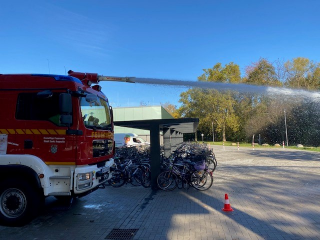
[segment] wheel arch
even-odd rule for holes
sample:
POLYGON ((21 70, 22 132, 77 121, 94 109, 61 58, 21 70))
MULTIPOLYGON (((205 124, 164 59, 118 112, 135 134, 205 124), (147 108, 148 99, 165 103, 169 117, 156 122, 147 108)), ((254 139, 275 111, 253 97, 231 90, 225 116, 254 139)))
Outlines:
POLYGON ((24 180, 26 181, 37 189, 42 189, 41 182, 39 177, 37 173, 31 168, 27 166, 21 165, 17 165, 14 164, 10 165, 1 165, 0 168, 0 181, 3 181, 7 179, 19 179, 24 180))

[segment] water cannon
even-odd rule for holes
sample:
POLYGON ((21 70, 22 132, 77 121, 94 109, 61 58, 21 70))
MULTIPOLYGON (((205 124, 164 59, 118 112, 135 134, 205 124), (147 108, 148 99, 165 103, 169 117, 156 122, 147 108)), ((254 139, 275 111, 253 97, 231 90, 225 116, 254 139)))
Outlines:
POLYGON ((75 77, 82 81, 85 85, 91 86, 93 84, 97 84, 101 81, 109 81, 124 82, 135 83, 134 79, 136 78, 132 77, 123 77, 105 76, 99 75, 96 73, 89 73, 75 72, 71 70, 69 70, 68 73, 69 76, 75 77))
POLYGON ((98 74, 94 73, 89 73, 75 72, 71 70, 69 70, 68 73, 68 75, 79 79, 84 85, 91 86, 94 82, 94 84, 98 84, 98 74))

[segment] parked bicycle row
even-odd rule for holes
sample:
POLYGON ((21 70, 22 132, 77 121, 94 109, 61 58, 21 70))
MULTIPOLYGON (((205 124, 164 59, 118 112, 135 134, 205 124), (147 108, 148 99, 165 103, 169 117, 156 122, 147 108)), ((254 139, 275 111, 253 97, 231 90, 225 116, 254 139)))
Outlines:
POLYGON ((142 185, 142 186, 147 188, 151 186, 151 180, 150 159, 149 148, 144 148, 132 146, 130 147, 125 147, 117 148, 115 158, 116 169, 113 172, 113 176, 108 182, 111 186, 116 187, 120 187, 128 183, 132 184, 134 186, 138 186, 142 185))
POLYGON ((217 163, 215 156, 212 151, 208 149, 205 145, 193 144, 183 144, 170 156, 172 157, 163 162, 163 170, 157 178, 157 184, 160 189, 168 191, 171 191, 178 187, 186 189, 192 187, 198 190, 203 191, 208 189, 212 186, 213 182, 213 173, 216 169, 217 163))
MULTIPOLYGON (((161 156, 161 172, 157 179, 158 188, 165 190, 172 190, 176 188, 188 188, 191 186, 199 190, 205 190, 211 187, 213 182, 213 173, 217 165, 216 159, 213 153, 205 145, 185 143, 179 146, 167 159, 162 153, 161 156)), ((108 182, 110 186, 119 187, 129 183, 135 186, 151 187, 150 153, 149 148, 131 147, 125 147, 117 149, 115 159, 116 169, 113 173, 113 177, 108 182)))

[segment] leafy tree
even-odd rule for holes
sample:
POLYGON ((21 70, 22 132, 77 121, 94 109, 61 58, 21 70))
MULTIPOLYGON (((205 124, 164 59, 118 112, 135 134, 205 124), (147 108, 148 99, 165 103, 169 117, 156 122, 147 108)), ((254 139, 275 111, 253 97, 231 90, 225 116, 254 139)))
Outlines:
POLYGON ((245 128, 248 138, 254 134, 261 134, 265 142, 272 143, 280 143, 283 141, 284 133, 284 110, 291 111, 292 105, 290 102, 282 100, 280 97, 276 98, 265 98, 254 108, 252 112, 252 116, 248 120, 245 128))
MULTIPOLYGON (((289 144, 295 144, 300 143, 315 146, 320 145, 320 131, 318 130, 320 122, 320 104, 315 102, 306 102, 294 95, 294 100, 282 96, 272 97, 256 94, 245 94, 237 92, 220 92, 216 90, 194 88, 180 94, 180 98, 181 106, 178 110, 182 117, 198 117, 200 121, 198 129, 208 139, 212 139, 212 124, 215 131, 215 139, 244 141, 242 140, 247 140, 251 141, 253 134, 257 135, 260 134, 265 143, 280 143, 285 140, 284 110, 286 110, 289 144)), ((224 65, 220 63, 215 64, 212 68, 207 69, 203 69, 204 73, 198 77, 198 81, 218 82, 227 83, 244 83, 271 86, 280 86, 284 85, 288 87, 301 88, 312 90, 320 89, 320 64, 312 62, 305 58, 298 58, 286 62, 278 60, 272 63, 262 58, 257 62, 247 67, 245 77, 241 80, 241 73, 238 65, 231 63, 224 65)))
POLYGON ((179 110, 182 116, 187 117, 199 117, 200 120, 198 129, 207 136, 212 136, 212 131, 211 127, 213 121, 214 125, 215 131, 222 134, 223 141, 226 141, 226 132, 228 129, 235 133, 239 128, 239 120, 234 110, 234 105, 236 102, 233 97, 231 93, 221 93, 216 90, 211 90, 191 89, 186 92, 183 92, 181 95, 180 101, 182 105, 179 110))
POLYGON ((320 146, 320 131, 319 127, 320 123, 320 102, 305 101, 298 104, 297 103, 293 109, 288 113, 287 120, 288 132, 289 144, 302 144, 312 146, 320 146))
POLYGON ((237 83, 241 82, 241 74, 240 70, 239 65, 237 65, 232 62, 228 64, 227 64, 223 70, 222 71, 225 77, 225 81, 223 82, 232 83, 237 83))
POLYGON ((199 77, 198 78, 199 81, 220 82, 231 83, 239 83, 241 80, 241 74, 239 66, 231 62, 223 67, 221 63, 218 63, 213 66, 213 68, 209 69, 203 69, 204 73, 199 77))
MULTIPOLYGON (((253 127, 249 128, 249 132, 246 128, 248 122, 252 117, 253 116, 257 114, 257 106, 258 104, 255 98, 251 95, 239 93, 233 95, 237 103, 234 107, 235 112, 238 117, 239 121, 239 129, 237 132, 233 133, 234 135, 234 139, 238 141, 244 141, 248 139, 247 135, 248 136, 252 136, 252 131, 253 127)), ((263 111, 265 110, 260 110, 263 111)))
POLYGON ((207 103, 207 107, 209 111, 209 113, 207 117, 209 121, 212 120, 216 123, 216 128, 217 132, 222 132, 222 140, 226 142, 226 130, 229 129, 233 133, 239 130, 239 119, 235 112, 234 108, 236 104, 236 102, 231 92, 226 93, 222 93, 215 91, 211 94, 215 96, 209 99, 207 103))
MULTIPOLYGON (((198 129, 207 136, 212 136, 212 124, 213 122, 215 131, 222 134, 223 141, 226 141, 226 132, 229 131, 233 133, 239 129, 239 121, 238 117, 235 113, 234 107, 236 102, 231 92, 225 93, 221 93, 216 90, 209 90, 191 89, 180 94, 180 101, 182 105, 179 110, 181 115, 187 117, 199 117, 200 120, 198 129)), ((236 82, 240 82, 241 79, 239 66, 229 62, 224 68, 219 62, 210 69, 203 69, 204 73, 197 79, 200 81, 235 83, 236 82)))
POLYGON ((301 57, 297 57, 299 58, 296 58, 291 61, 287 61, 284 66, 285 66, 286 72, 286 78, 285 85, 288 87, 297 88, 301 88, 310 90, 319 89, 320 87, 320 64, 317 64, 313 62, 306 58, 301 57))
POLYGON ((265 59, 262 58, 251 66, 246 67, 246 76, 243 80, 244 83, 261 85, 274 86, 282 86, 282 84, 277 78, 277 76, 275 68, 272 64, 265 59))

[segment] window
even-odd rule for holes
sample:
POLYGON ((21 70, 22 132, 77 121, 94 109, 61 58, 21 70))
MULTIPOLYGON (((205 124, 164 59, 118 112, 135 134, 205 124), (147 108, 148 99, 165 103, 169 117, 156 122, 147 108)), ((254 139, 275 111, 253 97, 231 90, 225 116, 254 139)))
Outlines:
POLYGON ((108 103, 104 100, 100 98, 97 98, 97 101, 93 103, 87 102, 85 97, 84 97, 80 99, 80 104, 82 115, 82 116, 84 123, 87 128, 95 128, 102 129, 106 130, 111 128, 111 120, 110 111, 108 103))
POLYGON ((52 97, 45 98, 41 98, 37 97, 37 93, 20 93, 18 97, 16 112, 16 118, 22 120, 32 120, 49 121, 53 123, 58 126, 64 126, 60 122, 59 99, 59 93, 53 93, 52 97))

